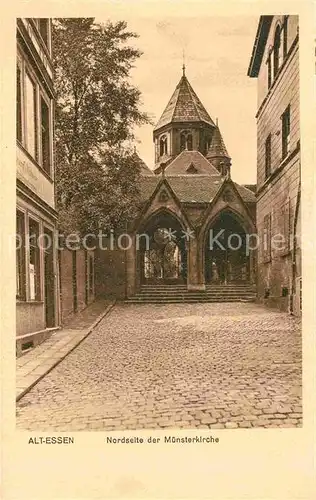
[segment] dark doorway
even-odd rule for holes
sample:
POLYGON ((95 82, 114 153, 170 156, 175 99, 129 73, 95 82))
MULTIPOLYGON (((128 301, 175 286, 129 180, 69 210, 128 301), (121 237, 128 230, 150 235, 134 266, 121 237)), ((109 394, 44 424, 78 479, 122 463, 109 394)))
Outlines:
POLYGON ((216 283, 223 284, 248 282, 250 275, 250 266, 249 255, 246 254, 246 233, 237 219, 231 212, 223 212, 217 219, 207 232, 205 247, 205 283, 216 283))
POLYGON ((46 328, 55 327, 55 280, 54 261, 54 257, 53 232, 45 228, 44 231, 45 238, 44 263, 45 296, 45 312, 46 328))

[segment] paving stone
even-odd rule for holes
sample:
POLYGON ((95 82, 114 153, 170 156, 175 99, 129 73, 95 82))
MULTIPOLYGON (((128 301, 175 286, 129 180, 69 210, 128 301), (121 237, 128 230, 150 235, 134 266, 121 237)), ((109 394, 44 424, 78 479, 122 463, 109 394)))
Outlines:
POLYGON ((201 424, 213 424, 217 423, 217 419, 210 417, 205 417, 201 419, 201 424))
POLYGON ((242 421, 244 422, 240 422, 239 425, 240 428, 251 428, 252 426, 251 422, 249 421, 242 421))
POLYGON ((226 422, 225 424, 225 428, 229 429, 233 429, 238 428, 238 424, 235 422, 226 422))

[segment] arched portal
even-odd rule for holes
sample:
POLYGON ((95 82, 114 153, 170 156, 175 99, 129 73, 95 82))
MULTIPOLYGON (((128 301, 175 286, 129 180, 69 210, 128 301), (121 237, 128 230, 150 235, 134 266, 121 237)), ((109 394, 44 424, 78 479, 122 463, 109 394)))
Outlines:
POLYGON ((187 257, 186 242, 182 226, 178 219, 169 212, 159 212, 150 219, 142 229, 142 235, 139 239, 139 253, 138 251, 140 280, 141 283, 161 283, 165 284, 186 283, 187 273, 187 257))
POLYGON ((246 233, 238 219, 232 212, 222 212, 210 226, 206 233, 204 257, 205 257, 205 280, 206 284, 215 284, 242 283, 249 282, 250 278, 250 260, 249 253, 246 246, 246 233))

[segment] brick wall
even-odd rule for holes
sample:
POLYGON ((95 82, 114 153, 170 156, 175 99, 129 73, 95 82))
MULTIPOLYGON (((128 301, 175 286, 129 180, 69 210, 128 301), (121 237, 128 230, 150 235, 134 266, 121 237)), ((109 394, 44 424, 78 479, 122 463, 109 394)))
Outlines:
POLYGON ((61 315, 62 323, 76 313, 81 311, 90 303, 95 299, 94 278, 92 291, 89 290, 89 269, 87 266, 87 260, 90 255, 94 258, 94 252, 90 251, 88 252, 82 249, 74 251, 67 249, 60 250, 60 284, 61 306, 61 315), (75 297, 74 295, 75 289, 76 288, 76 299, 77 307, 75 311, 75 297), (74 257, 76 260, 76 273, 74 273, 74 257), (76 279, 76 287, 73 285, 76 279))

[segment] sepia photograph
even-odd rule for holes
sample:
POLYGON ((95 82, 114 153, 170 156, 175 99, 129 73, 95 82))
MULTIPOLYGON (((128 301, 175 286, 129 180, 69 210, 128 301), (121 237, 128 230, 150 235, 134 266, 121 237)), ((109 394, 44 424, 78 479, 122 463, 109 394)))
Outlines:
POLYGON ((170 430, 201 430, 302 428, 302 327, 301 186, 299 43, 299 14, 203 16, 197 8, 192 16, 170 15, 162 10, 147 18, 129 11, 110 15, 106 9, 97 17, 16 18, 16 430, 40 432, 170 430))

